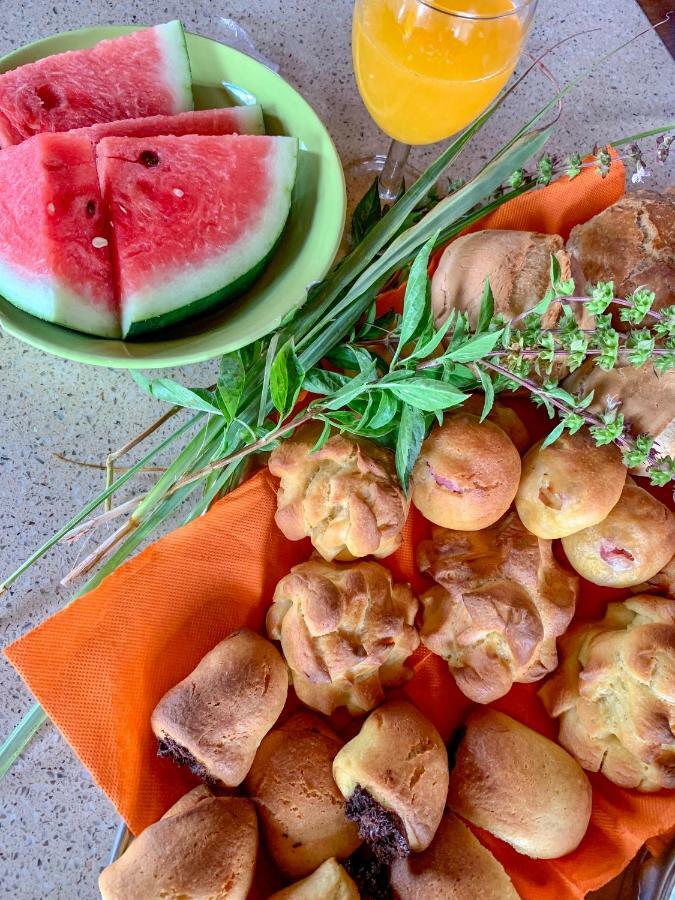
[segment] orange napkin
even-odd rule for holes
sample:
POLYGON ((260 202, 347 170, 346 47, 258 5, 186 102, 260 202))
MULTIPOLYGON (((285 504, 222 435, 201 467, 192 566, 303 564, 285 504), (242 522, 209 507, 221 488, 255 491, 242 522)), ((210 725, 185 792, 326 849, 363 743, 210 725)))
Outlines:
MULTIPOLYGON (((274 525, 276 483, 265 469, 218 503, 206 515, 164 537, 119 568, 96 589, 78 599, 8 647, 5 653, 71 746, 135 834, 151 823, 196 782, 188 773, 157 757, 149 724, 151 712, 162 695, 194 668, 202 656, 231 631, 244 625, 260 630, 277 581, 312 552, 308 541, 288 542, 274 525)), ((646 795, 619 789, 602 777, 592 775, 594 802, 590 828, 578 851, 556 861, 531 861, 489 835, 476 832, 505 865, 523 899, 530 900, 577 898, 611 880, 629 861, 644 841, 675 826, 675 795, 646 795)), ((623 171, 616 165, 605 181, 592 172, 514 201, 489 219, 490 226, 567 231, 571 223, 585 220, 618 198, 623 190, 623 171)), ((415 676, 405 690, 447 738, 462 720, 470 704, 457 689, 445 663, 423 650, 414 655, 415 676)), ((552 738, 557 730, 536 697, 536 685, 518 685, 495 706, 552 738)), ((409 581, 418 593, 427 586, 414 565, 414 548, 428 532, 428 524, 413 510, 406 526, 403 547, 385 562, 397 578, 409 581)), ((623 595, 585 585, 577 614, 581 618, 599 617, 608 598, 623 595)), ((548 429, 547 421, 525 400, 514 400, 535 438, 548 429)))

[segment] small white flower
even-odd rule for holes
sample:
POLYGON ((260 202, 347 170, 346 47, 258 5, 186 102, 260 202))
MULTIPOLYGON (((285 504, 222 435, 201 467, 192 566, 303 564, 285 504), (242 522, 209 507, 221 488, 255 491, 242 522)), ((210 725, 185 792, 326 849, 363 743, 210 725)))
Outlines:
POLYGON ((644 179, 650 177, 651 172, 646 169, 642 162, 638 161, 636 164, 636 169, 635 173, 631 176, 631 180, 633 184, 643 183, 644 179))

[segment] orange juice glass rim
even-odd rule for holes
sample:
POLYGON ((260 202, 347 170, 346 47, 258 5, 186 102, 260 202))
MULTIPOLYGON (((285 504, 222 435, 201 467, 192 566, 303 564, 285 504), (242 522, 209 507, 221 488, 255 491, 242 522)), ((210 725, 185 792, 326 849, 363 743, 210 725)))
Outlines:
POLYGON ((530 7, 536 6, 538 0, 514 0, 512 9, 499 13, 489 13, 471 12, 463 10, 453 10, 433 0, 417 0, 420 4, 440 13, 453 17, 478 21, 495 20, 510 17, 530 7))

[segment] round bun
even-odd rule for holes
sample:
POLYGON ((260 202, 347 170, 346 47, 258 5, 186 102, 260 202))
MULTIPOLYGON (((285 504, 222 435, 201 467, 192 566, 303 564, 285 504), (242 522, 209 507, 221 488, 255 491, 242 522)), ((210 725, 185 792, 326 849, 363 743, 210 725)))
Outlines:
POLYGON ((346 871, 335 859, 330 859, 325 862, 310 876, 272 895, 268 900, 360 900, 359 890, 346 871))
POLYGON ((246 900, 252 884, 258 845, 257 819, 253 804, 246 798, 214 796, 201 786, 183 797, 161 820, 145 829, 129 846, 122 856, 102 871, 98 882, 103 900, 128 900, 133 897, 226 897, 230 900, 246 900))
POLYGON ((162 698, 152 714, 151 725, 159 743, 159 755, 171 758, 179 765, 186 765, 199 777, 212 783, 232 787, 240 784, 248 772, 261 740, 278 718, 285 704, 288 687, 288 674, 283 659, 272 643, 248 629, 241 629, 222 641, 204 657, 194 671, 162 698))
POLYGON ((552 444, 542 450, 541 441, 534 445, 524 457, 521 481, 515 500, 516 509, 525 527, 539 537, 551 540, 569 535, 602 521, 619 501, 627 472, 618 449, 614 444, 597 446, 587 429, 583 429, 572 435, 566 432, 552 444))
POLYGON ((639 595, 620 603, 610 603, 602 622, 580 624, 561 640, 562 664, 558 671, 541 689, 539 694, 549 714, 560 719, 559 740, 587 770, 601 773, 619 786, 645 791, 675 788, 675 600, 650 595, 639 595))
MULTIPOLYGON (((503 430, 511 440, 520 454, 524 453, 530 443, 529 433, 524 423, 520 417, 514 410, 498 401, 494 401, 487 416, 487 420, 492 422, 503 430)), ((472 394, 463 404, 460 411, 481 417, 485 400, 483 394, 472 394)))
POLYGON ((384 862, 426 849, 432 841, 441 819, 446 800, 448 783, 448 756, 443 740, 434 726, 417 708, 407 701, 397 700, 384 703, 366 719, 358 735, 345 745, 336 756, 333 765, 334 778, 347 803, 347 815, 359 824, 361 835, 378 857, 384 862))
POLYGON ((364 714, 383 700, 383 687, 402 684, 412 675, 404 663, 420 643, 414 623, 418 602, 407 584, 394 584, 389 570, 373 561, 348 564, 328 563, 321 560, 311 560, 294 567, 277 585, 267 616, 267 629, 270 637, 280 641, 297 695, 304 704, 328 715, 341 705, 353 714, 364 714))
POLYGON ((517 492, 521 471, 521 461, 517 450, 510 438, 500 427, 487 420, 481 423, 478 416, 461 412, 447 417, 442 426, 436 426, 424 442, 412 474, 412 501, 423 515, 436 525, 461 530, 480 530, 496 522, 509 508, 517 492))
POLYGON ((422 853, 393 861, 391 868, 391 883, 396 900, 428 900, 433 897, 448 900, 519 900, 519 896, 505 870, 492 853, 481 844, 465 824, 451 812, 446 811, 430 846, 422 853))
POLYGON ((459 688, 469 698, 480 703, 489 703, 505 695, 516 682, 534 682, 554 669, 557 663, 556 638, 565 631, 574 613, 579 581, 554 560, 551 542, 538 539, 524 528, 516 513, 512 512, 491 527, 478 532, 464 532, 435 528, 431 541, 421 542, 418 548, 419 569, 439 583, 421 597, 424 613, 420 639, 426 647, 446 660, 459 688))
POLYGON ((333 779, 332 768, 334 758, 344 743, 317 715, 301 713, 290 719, 282 726, 273 730, 263 739, 245 783, 248 795, 256 804, 265 836, 267 847, 278 867, 289 877, 298 878, 307 875, 331 857, 346 858, 361 844, 356 826, 345 818, 343 797, 333 779))
POLYGON ((587 777, 575 759, 558 745, 515 720, 493 709, 476 709, 468 718, 465 734, 457 751, 455 767, 451 773, 448 806, 468 821, 490 832, 523 854, 533 858, 558 858, 576 849, 587 830, 591 811, 591 787, 587 777))
POLYGON ((367 556, 384 557, 393 553, 401 544, 401 532, 407 517, 408 503, 398 483, 392 453, 368 440, 337 434, 329 438, 321 449, 313 452, 321 433, 321 426, 312 424, 298 429, 291 439, 282 442, 272 453, 269 460, 269 471, 281 480, 277 498, 276 524, 290 541, 310 537, 312 544, 325 560, 350 560, 367 556))
POLYGON ((593 526, 563 538, 563 546, 569 562, 580 575, 595 584, 617 588, 631 587, 652 578, 669 562, 675 550, 675 519, 667 507, 646 491, 629 480, 624 487, 619 501, 603 521, 593 526))

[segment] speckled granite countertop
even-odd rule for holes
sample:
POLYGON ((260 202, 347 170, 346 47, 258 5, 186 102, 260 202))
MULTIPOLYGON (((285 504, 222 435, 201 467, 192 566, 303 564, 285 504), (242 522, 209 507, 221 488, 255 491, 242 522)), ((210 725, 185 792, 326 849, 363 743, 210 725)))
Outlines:
MULTIPOLYGON (((0 333, 0 573, 6 574, 101 487, 102 473, 58 462, 53 455, 59 453, 96 463, 159 415, 159 406, 141 398, 127 374, 88 367, 52 358, 0 333)), ((223 34, 218 14, 235 18, 249 30, 261 51, 280 65, 281 71, 310 101, 329 126, 344 161, 386 148, 386 142, 363 109, 353 82, 349 46, 351 3, 347 0, 318 4, 295 0, 232 0, 226 5, 209 2, 157 4, 144 0, 1 0, 0 53, 55 32, 93 24, 158 22, 179 16, 189 30, 216 37, 223 34)), ((52 726, 47 725, 0 785, 0 896, 24 900, 40 898, 95 898, 97 873, 106 862, 117 825, 116 814, 52 726)), ((563 152, 591 147, 595 141, 626 135, 674 119, 675 66, 657 37, 649 35, 617 56, 611 65, 569 97, 551 150, 563 152)), ((573 39, 558 51, 551 65, 562 80, 588 64, 599 50, 615 46, 647 24, 634 0, 618 0, 610 6, 597 0, 542 0, 529 48, 541 49, 565 35, 599 23, 603 31, 573 39)), ((66 603, 70 592, 59 587, 59 579, 73 561, 75 549, 60 548, 28 573, 0 606, 0 643, 5 644, 66 603)), ((483 158, 525 113, 534 111, 548 87, 535 76, 491 123, 479 154, 483 158)), ((4 659, 0 661, 0 739, 4 738, 33 702, 19 678, 4 659)), ((203 364, 181 374, 191 383, 211 382, 214 364, 203 364)), ((672 167, 656 172, 651 184, 658 186, 674 180, 672 167)), ((456 174, 465 174, 473 160, 467 154, 456 174)))

